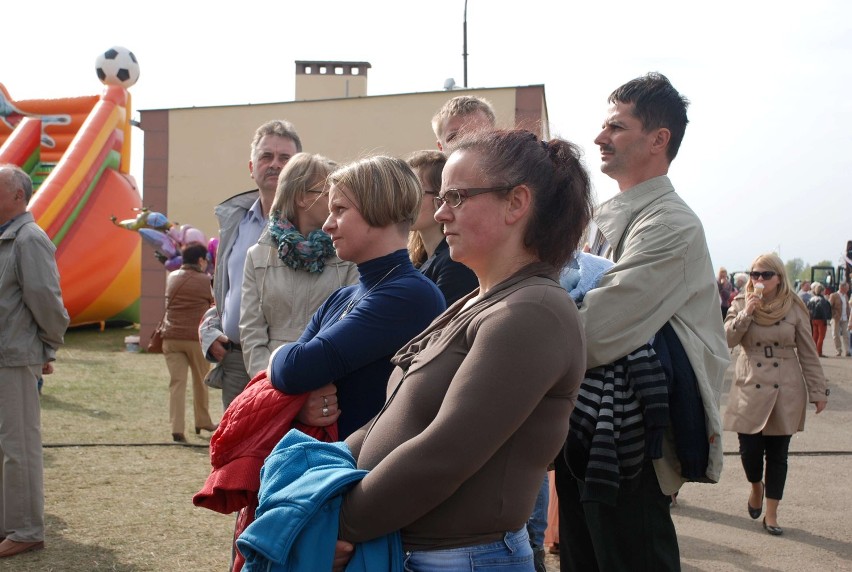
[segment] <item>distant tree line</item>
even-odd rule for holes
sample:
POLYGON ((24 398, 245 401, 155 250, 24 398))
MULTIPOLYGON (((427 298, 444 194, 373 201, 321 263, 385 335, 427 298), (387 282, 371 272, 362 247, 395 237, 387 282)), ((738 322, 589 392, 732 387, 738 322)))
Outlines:
MULTIPOLYGON (((836 265, 828 260, 819 261, 817 264, 813 265, 807 264, 800 258, 793 258, 785 263, 785 268, 791 282, 795 285, 803 281, 811 281, 811 270, 812 266, 822 266, 833 267, 836 265)), ((818 276, 817 279, 822 278, 822 276, 818 276)))

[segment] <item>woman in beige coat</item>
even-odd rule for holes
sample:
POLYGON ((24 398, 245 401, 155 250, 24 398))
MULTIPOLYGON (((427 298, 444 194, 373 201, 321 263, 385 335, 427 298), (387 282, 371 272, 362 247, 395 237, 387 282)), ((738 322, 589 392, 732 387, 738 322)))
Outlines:
POLYGON ((777 520, 778 505, 782 497, 786 478, 789 443, 794 432, 803 431, 807 402, 815 403, 817 415, 825 408, 829 393, 810 330, 810 316, 801 299, 791 291, 783 262, 776 254, 764 254, 757 257, 751 265, 750 278, 743 291, 735 297, 726 317, 725 330, 729 347, 741 346, 724 419, 724 429, 738 432, 741 459, 747 478, 752 486, 747 506, 750 517, 756 519, 762 514, 764 495, 766 499, 766 514, 762 525, 771 535, 780 535, 783 531, 777 520), (766 464, 764 481, 764 456, 766 464))
POLYGON ((338 166, 332 161, 319 155, 300 153, 292 157, 280 174, 275 197, 270 209, 270 222, 257 243, 248 250, 242 287, 240 323, 240 339, 248 376, 253 377, 267 368, 271 352, 284 343, 297 341, 316 309, 338 288, 356 283, 359 277, 356 265, 337 258, 330 237, 320 229, 328 214, 328 192, 326 178, 338 166))

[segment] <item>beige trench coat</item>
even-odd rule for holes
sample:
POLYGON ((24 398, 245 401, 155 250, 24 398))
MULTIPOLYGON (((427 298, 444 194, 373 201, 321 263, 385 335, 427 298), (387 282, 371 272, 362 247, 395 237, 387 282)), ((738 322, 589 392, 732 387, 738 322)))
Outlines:
POLYGON ((250 378, 267 368, 271 353, 283 344, 298 340, 314 313, 333 292, 341 287, 357 283, 360 277, 356 265, 333 256, 327 259, 324 271, 320 273, 293 270, 280 260, 269 232, 265 230, 257 243, 248 250, 243 281, 240 314, 240 334, 244 361, 250 378))
POLYGON ((743 351, 739 352, 724 419, 724 429, 746 434, 791 435, 804 429, 807 403, 826 400, 826 382, 811 333, 810 318, 806 310, 794 303, 787 315, 779 322, 770 326, 760 326, 749 317, 738 315, 745 306, 745 295, 738 295, 726 315, 725 328, 728 346, 732 348, 740 344, 743 351))

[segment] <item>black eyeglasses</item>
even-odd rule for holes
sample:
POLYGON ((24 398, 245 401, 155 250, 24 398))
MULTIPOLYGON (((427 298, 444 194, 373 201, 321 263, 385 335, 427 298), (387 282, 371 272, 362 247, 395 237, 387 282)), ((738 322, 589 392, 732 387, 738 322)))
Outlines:
POLYGON ((761 272, 757 271, 753 271, 749 273, 752 280, 758 280, 759 278, 763 278, 763 280, 768 280, 775 276, 777 272, 771 271, 763 271, 761 272))
POLYGON ((510 185, 508 186, 503 186, 487 188, 470 188, 466 189, 456 188, 450 188, 434 197, 433 199, 436 210, 440 208, 445 203, 452 208, 457 208, 467 199, 477 195, 486 193, 510 190, 518 185, 510 185))

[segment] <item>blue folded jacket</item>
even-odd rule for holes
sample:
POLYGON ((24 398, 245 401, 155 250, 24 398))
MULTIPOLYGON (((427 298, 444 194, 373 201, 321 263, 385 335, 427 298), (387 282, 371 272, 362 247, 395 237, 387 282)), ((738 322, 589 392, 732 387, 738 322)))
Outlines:
MULTIPOLYGON (((238 538, 237 547, 246 559, 244 571, 309 572, 331 569, 338 533, 339 513, 343 495, 355 483, 366 475, 368 471, 356 469, 355 461, 344 442, 324 443, 293 429, 284 436, 267 458, 261 471, 261 482, 255 519, 238 538)), ((346 572, 403 572, 403 552, 399 533, 395 533, 357 545, 346 572)))

